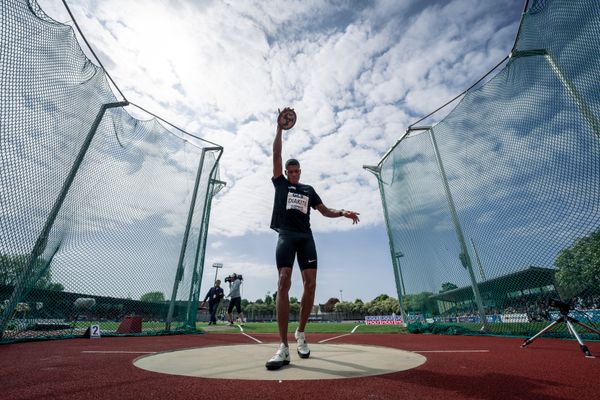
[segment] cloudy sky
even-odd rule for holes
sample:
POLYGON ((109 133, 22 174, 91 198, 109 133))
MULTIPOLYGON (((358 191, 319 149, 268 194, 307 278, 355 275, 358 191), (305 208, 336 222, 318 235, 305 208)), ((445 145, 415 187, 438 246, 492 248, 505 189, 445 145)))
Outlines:
MULTIPOLYGON (((225 264, 218 276, 237 272, 246 276, 242 296, 252 301, 276 290, 276 269, 274 263, 275 232, 268 229, 273 198, 271 149, 278 107, 292 106, 299 116, 295 128, 284 135, 283 158, 297 157, 302 165, 302 181, 314 186, 327 207, 352 209, 361 213, 361 224, 352 226, 350 219, 325 219, 318 213, 313 214, 312 223, 320 259, 316 302, 324 303, 329 297, 370 300, 383 292, 397 297, 377 182, 362 166, 377 163, 410 124, 447 101, 476 81, 508 54, 513 44, 523 5, 523 0, 466 0, 446 1, 420 0, 360 1, 247 1, 71 0, 67 3, 102 63, 127 98, 192 133, 224 146, 225 151, 221 163, 221 179, 228 183, 213 203, 202 292, 209 288, 215 275, 214 262, 225 264)), ((39 0, 46 13, 57 21, 72 24, 61 0, 39 0)), ((300 274, 295 269, 291 296, 301 297, 300 274)), ((143 120, 150 118, 128 106, 130 112, 143 120)))

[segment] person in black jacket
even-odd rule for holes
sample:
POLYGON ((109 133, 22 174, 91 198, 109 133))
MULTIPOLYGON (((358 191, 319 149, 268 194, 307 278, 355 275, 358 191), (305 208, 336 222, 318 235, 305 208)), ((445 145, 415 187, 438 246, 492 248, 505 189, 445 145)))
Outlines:
POLYGON ((203 301, 201 306, 204 306, 208 299, 209 304, 210 320, 208 325, 216 325, 216 312, 221 300, 224 296, 224 290, 220 286, 221 282, 220 280, 216 280, 214 285, 208 292, 204 300, 203 301))

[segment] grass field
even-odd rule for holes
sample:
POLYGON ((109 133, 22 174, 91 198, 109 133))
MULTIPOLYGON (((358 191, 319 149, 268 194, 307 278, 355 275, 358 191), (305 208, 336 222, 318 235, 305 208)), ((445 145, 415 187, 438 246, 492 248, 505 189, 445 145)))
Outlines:
MULTIPOLYGON (((340 334, 349 333, 358 325, 354 333, 358 334, 365 333, 383 333, 404 334, 409 333, 408 329, 399 325, 367 325, 361 322, 349 321, 345 322, 311 322, 306 325, 306 333, 327 333, 340 334)), ((487 334, 497 336, 511 336, 526 337, 531 336, 545 327, 548 323, 518 323, 490 324, 490 330, 487 334)), ((423 329, 420 333, 434 333, 476 335, 480 333, 481 324, 451 324, 443 325, 436 325, 438 330, 423 329), (443 328, 451 328, 447 330, 443 328)), ((277 322, 249 322, 242 326, 245 333, 278 333, 277 322)), ((102 332, 106 333, 115 332, 120 324, 116 322, 93 322, 78 321, 71 324, 73 330, 84 330, 92 324, 99 325, 102 332)), ((221 322, 216 326, 209 326, 204 322, 197 322, 196 329, 207 332, 216 331, 220 333, 239 333, 240 330, 237 325, 231 326, 227 323, 221 322)), ((165 323, 158 321, 144 321, 142 328, 145 333, 159 333, 165 329, 165 323)), ((545 334, 546 337, 570 337, 565 324, 560 324, 545 334)), ((598 336, 590 334, 578 328, 579 334, 587 340, 599 340, 598 336)), ((288 327, 288 332, 293 333, 298 326, 298 322, 291 322, 288 327)), ((180 322, 175 322, 171 325, 173 332, 182 328, 180 322)))
MULTIPOLYGON (((348 333, 353 330, 356 325, 360 325, 354 333, 408 333, 407 329, 398 325, 366 325, 363 323, 350 322, 336 323, 329 323, 318 322, 306 324, 306 333, 348 333)), ((243 325, 243 330, 247 333, 278 333, 277 322, 250 322, 243 325)), ((101 331, 105 332, 116 331, 120 323, 112 322, 90 322, 78 321, 72 324, 74 329, 85 329, 92 324, 100 326, 101 331)), ((221 333, 239 333, 240 331, 237 325, 231 326, 227 323, 220 323, 216 326, 210 326, 210 330, 217 330, 221 333)), ((158 331, 164 329, 165 325, 164 322, 152 321, 144 321, 142 327, 144 331, 158 331)), ((208 324, 203 322, 196 323, 196 328, 200 330, 207 331, 208 324)), ((298 325, 297 321, 289 324, 288 331, 293 334, 298 325)), ((174 323, 171 328, 176 329, 179 327, 179 323, 174 323)))
MULTIPOLYGON (((306 333, 350 333, 357 324, 359 326, 354 333, 408 333, 407 329, 398 325, 366 325, 363 323, 354 323, 350 322, 338 323, 310 323, 306 325, 306 333)), ((243 325, 244 332, 249 333, 278 333, 277 322, 250 322, 243 325)), ((297 327, 299 323, 290 323, 288 327, 288 332, 293 333, 297 327)), ((207 323, 198 323, 197 328, 202 329, 208 326, 207 323)), ((240 332, 236 325, 235 327, 227 331, 233 332, 240 332)), ((227 324, 217 325, 216 328, 220 326, 227 328, 227 324)))

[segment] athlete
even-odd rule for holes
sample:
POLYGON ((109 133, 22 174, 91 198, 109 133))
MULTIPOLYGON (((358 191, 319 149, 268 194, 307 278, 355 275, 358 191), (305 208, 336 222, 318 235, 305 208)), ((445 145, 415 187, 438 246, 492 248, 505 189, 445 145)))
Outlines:
POLYGON ((313 306, 316 286, 317 262, 317 253, 310 225, 310 208, 316 209, 324 216, 330 218, 347 217, 355 224, 359 222, 358 212, 333 209, 325 206, 313 187, 299 182, 301 173, 300 164, 296 159, 289 159, 285 164, 285 176, 283 175, 282 154, 282 127, 278 121, 275 139, 273 143, 273 173, 272 182, 275 188, 275 195, 271 223, 271 228, 279 233, 276 251, 276 260, 278 271, 278 287, 276 299, 278 328, 281 343, 275 355, 267 361, 266 368, 270 370, 278 369, 290 363, 289 348, 287 335, 289 315, 289 298, 288 294, 291 284, 292 267, 296 257, 301 271, 303 283, 303 294, 301 299, 300 320, 294 336, 297 342, 297 353, 302 358, 308 358, 310 354, 304 331, 313 306))

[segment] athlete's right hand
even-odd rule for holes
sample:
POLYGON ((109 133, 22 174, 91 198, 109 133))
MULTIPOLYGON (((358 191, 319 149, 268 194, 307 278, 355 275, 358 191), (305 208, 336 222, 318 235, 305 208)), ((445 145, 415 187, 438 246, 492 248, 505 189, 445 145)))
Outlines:
MULTIPOLYGON (((277 127, 278 130, 283 130, 286 128, 282 125, 282 118, 279 117, 284 113, 289 110, 292 110, 293 112, 293 109, 289 107, 286 107, 282 110, 281 111, 278 107, 277 127)), ((286 121, 284 120, 283 120, 284 123, 286 121)))

